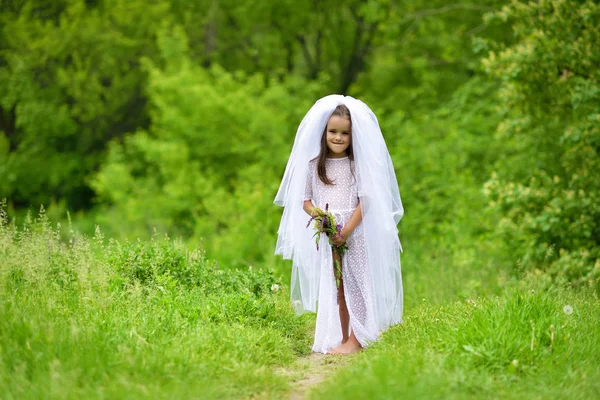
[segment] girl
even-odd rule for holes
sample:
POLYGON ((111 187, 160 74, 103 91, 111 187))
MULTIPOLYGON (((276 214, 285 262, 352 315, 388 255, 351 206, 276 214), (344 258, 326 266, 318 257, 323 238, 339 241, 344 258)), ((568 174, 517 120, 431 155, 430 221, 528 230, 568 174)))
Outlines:
POLYGON ((275 253, 293 261, 291 289, 292 301, 298 313, 306 311, 317 312, 317 318, 313 351, 336 354, 352 353, 366 347, 391 325, 402 321, 403 301, 400 256, 401 247, 396 226, 403 214, 403 210, 394 170, 375 115, 364 103, 349 96, 330 95, 317 101, 301 122, 275 203, 284 207, 275 253), (348 249, 341 261, 341 278, 338 290, 334 273, 334 252, 327 239, 321 240, 319 249, 315 246, 313 229, 306 225, 309 217, 327 208, 334 216, 337 224, 342 226, 341 233, 332 238, 333 246, 347 245, 348 249))

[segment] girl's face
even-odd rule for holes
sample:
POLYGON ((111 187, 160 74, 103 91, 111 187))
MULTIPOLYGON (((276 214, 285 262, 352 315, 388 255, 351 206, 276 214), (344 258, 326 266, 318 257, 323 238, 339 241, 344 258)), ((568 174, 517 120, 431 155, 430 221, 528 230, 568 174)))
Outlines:
POLYGON ((327 123, 326 132, 326 142, 328 149, 328 156, 332 158, 339 158, 344 157, 347 155, 346 151, 351 143, 351 121, 345 117, 334 115, 330 117, 327 123))

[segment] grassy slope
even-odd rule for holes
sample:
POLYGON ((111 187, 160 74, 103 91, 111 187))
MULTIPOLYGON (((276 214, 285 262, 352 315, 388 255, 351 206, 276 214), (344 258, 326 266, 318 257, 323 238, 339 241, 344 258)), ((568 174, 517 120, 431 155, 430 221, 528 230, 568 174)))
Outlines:
MULTIPOLYGON (((291 310, 285 290, 277 290, 272 273, 258 270, 233 271, 220 269, 198 252, 186 252, 173 242, 164 240, 104 245, 100 237, 90 240, 79 238, 67 245, 60 243, 57 232, 43 219, 18 234, 13 226, 0 226, 0 390, 5 398, 176 398, 246 398, 255 396, 281 398, 289 389, 289 379, 275 371, 293 368, 296 358, 310 349, 309 331, 314 321, 310 318, 297 318, 291 310)), ((406 274, 408 302, 404 325, 393 327, 367 351, 356 356, 330 380, 313 391, 314 398, 593 398, 600 393, 599 302, 594 292, 543 288, 542 284, 513 284, 490 278, 486 268, 471 270, 473 255, 436 249, 418 271, 406 274), (457 293, 458 277, 482 280, 457 293), (443 270, 456 278, 450 288, 444 288, 443 270), (568 316, 562 309, 568 304, 575 310, 568 316), (426 276, 439 277, 428 283, 426 276)))
POLYGON ((600 394, 600 323, 600 301, 591 291, 575 292, 564 289, 553 289, 545 291, 511 289, 499 296, 465 301, 434 307, 425 304, 409 311, 404 324, 394 327, 367 351, 359 355, 333 378, 313 392, 313 398, 374 399, 403 398, 411 399, 454 398, 541 398, 580 399, 598 398, 600 394), (575 310, 569 316, 563 311, 567 304, 575 310))
POLYGON ((9 226, 0 226, 0 392, 3 398, 241 398, 261 394, 277 397, 289 389, 287 379, 275 373, 276 367, 290 365, 298 355, 308 350, 307 320, 295 317, 284 292, 275 288, 272 274, 261 271, 223 271, 203 258, 201 253, 186 253, 171 242, 160 240, 127 244, 112 243, 107 246, 81 238, 67 246, 59 243, 57 234, 44 223, 32 224, 22 235, 9 226))

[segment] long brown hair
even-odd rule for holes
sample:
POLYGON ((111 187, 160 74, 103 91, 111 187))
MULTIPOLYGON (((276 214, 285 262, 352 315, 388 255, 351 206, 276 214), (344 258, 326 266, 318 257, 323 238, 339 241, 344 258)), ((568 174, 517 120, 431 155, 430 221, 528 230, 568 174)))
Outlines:
MULTIPOLYGON (((327 141, 327 125, 326 125, 323 132, 321 140, 320 153, 318 157, 317 168, 318 176, 323 183, 330 185, 335 184, 327 177, 326 168, 326 161, 328 152, 327 141)), ((331 115, 332 116, 338 116, 349 119, 352 125, 350 110, 344 105, 338 105, 331 115)), ((348 155, 351 165, 351 170, 354 177, 354 162, 352 142, 352 133, 350 144, 346 151, 348 155)))

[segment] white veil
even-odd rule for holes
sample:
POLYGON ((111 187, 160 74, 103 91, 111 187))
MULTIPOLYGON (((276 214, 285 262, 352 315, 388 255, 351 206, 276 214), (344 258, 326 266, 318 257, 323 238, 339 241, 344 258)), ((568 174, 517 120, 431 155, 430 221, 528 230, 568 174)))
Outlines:
POLYGON ((304 117, 297 131, 292 151, 278 192, 273 203, 285 207, 278 232, 278 239, 275 253, 293 261, 291 287, 291 299, 297 312, 311 311, 316 312, 319 288, 320 258, 313 237, 313 229, 306 227, 309 217, 303 209, 304 194, 309 162, 319 154, 321 137, 330 116, 338 105, 344 104, 350 111, 352 127, 352 142, 362 217, 362 223, 369 268, 371 272, 377 328, 381 331, 393 324, 402 322, 403 296, 400 260, 401 245, 398 236, 397 224, 404 214, 397 182, 391 159, 375 115, 365 103, 348 96, 330 95, 318 100, 304 117))

